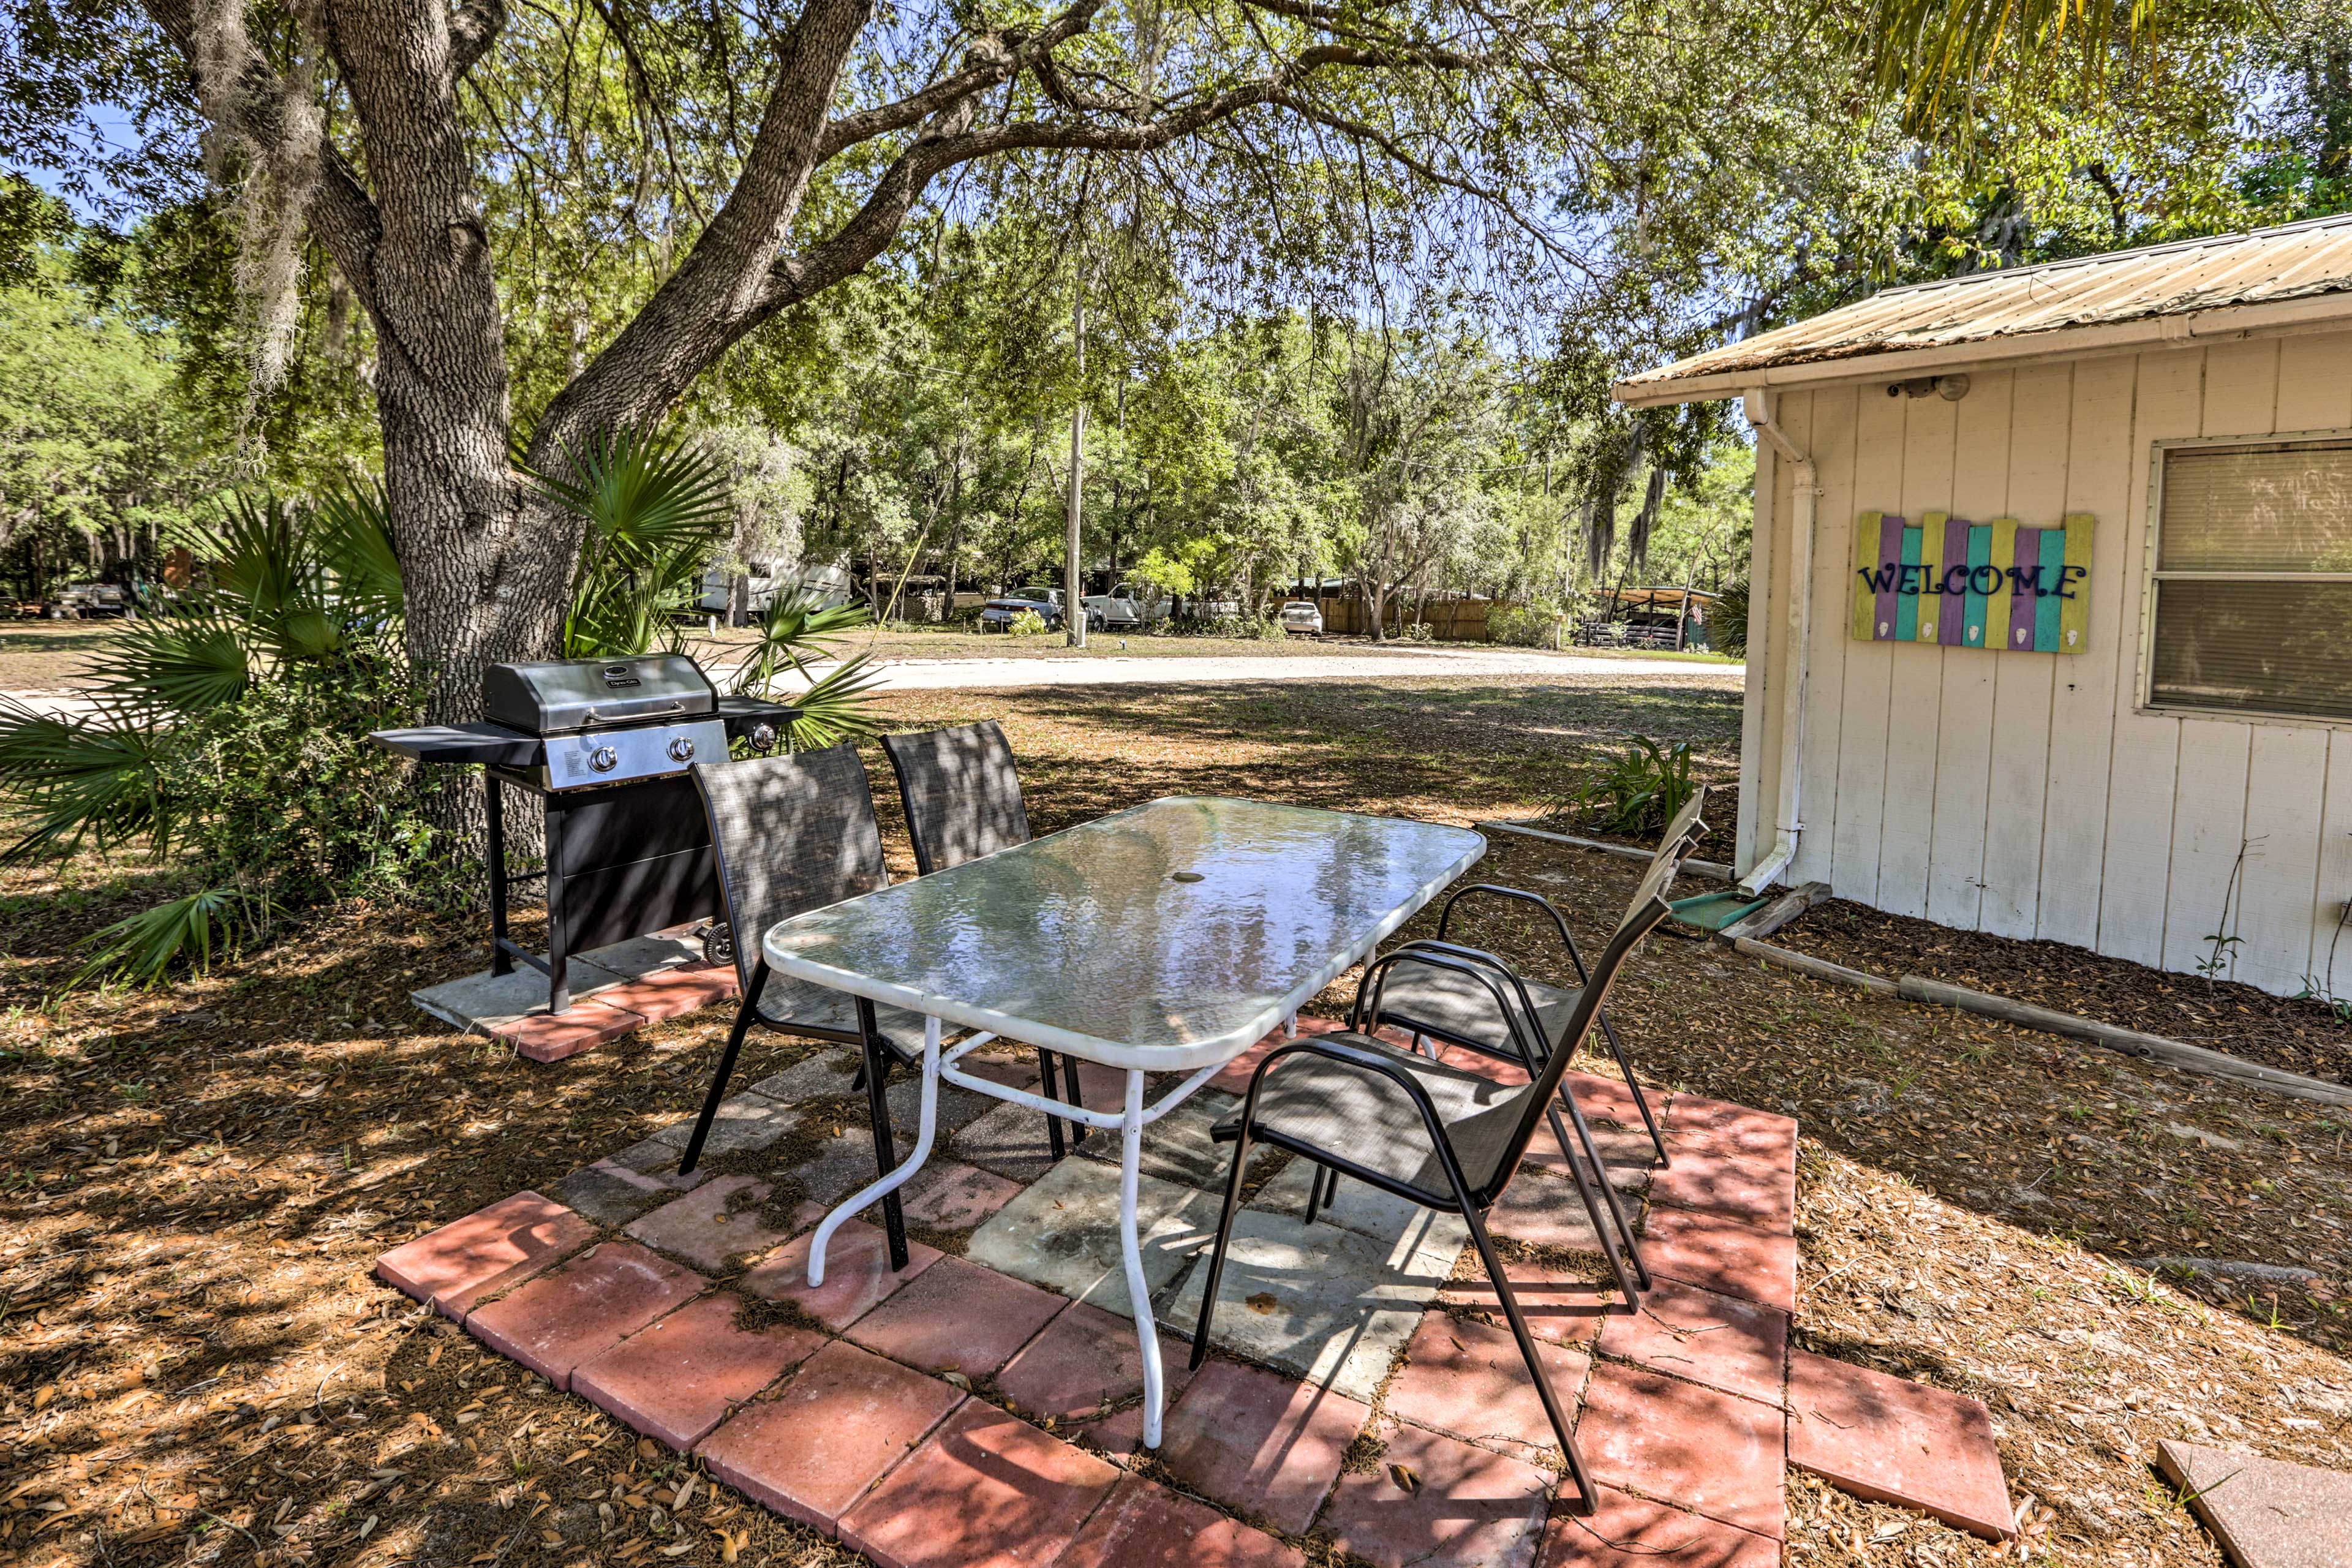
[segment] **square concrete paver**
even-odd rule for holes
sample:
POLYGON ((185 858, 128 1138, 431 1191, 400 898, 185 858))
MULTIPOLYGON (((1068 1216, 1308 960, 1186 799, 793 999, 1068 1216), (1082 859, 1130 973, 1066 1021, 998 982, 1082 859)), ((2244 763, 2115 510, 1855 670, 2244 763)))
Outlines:
POLYGON ((526 1190, 388 1251, 377 1259, 375 1273, 412 1298, 429 1302, 445 1315, 459 1319, 482 1297, 515 1285, 594 1239, 596 1226, 568 1208, 536 1193, 526 1190))
POLYGON ((1633 1496, 1612 1488, 1601 1487, 1597 1510, 1591 1517, 1570 1514, 1567 1505, 1572 1499, 1572 1485, 1564 1488, 1560 1504, 1554 1509, 1537 1568, 1780 1568, 1781 1542, 1696 1514, 1633 1496))
POLYGON ((1581 1452, 1596 1479, 1778 1540, 1783 1535, 1784 1422, 1780 1412, 1745 1399, 1621 1363, 1601 1362, 1589 1383, 1576 1436, 1581 1452))
POLYGON ((2190 1497, 2190 1504, 2240 1568, 2343 1568, 2352 1562, 2352 1475, 2165 1439, 2158 1444, 2158 1463, 2168 1479, 2190 1497))
POLYGON ((978 1226, 1021 1192, 1020 1184, 987 1172, 950 1160, 933 1159, 900 1190, 904 1215, 908 1223, 946 1231, 964 1231, 978 1226))
POLYGON ((1173 1478, 1202 1495, 1282 1533, 1297 1534, 1307 1526, 1339 1474, 1345 1455, 1371 1413, 1362 1403, 1255 1367, 1216 1360, 1204 1366, 1166 1415, 1159 1458, 1173 1478))
MULTIPOLYGON (((1646 1131, 1637 1126, 1628 1129, 1593 1119, 1588 1110, 1589 1129, 1612 1185, 1622 1194, 1638 1194, 1648 1191, 1657 1172, 1655 1149, 1646 1131)), ((1538 1128, 1526 1153, 1527 1165, 1565 1181, 1573 1181, 1564 1153, 1548 1123, 1538 1128)), ((1572 1145, 1581 1158, 1582 1150, 1563 1115, 1572 1145)))
MULTIPOLYGON (((703 1159, 756 1152, 772 1146, 798 1125, 798 1113, 762 1097, 740 1093, 722 1101, 714 1119, 703 1150, 703 1159)), ((653 1140, 683 1153, 698 1120, 691 1117, 674 1122, 653 1135, 653 1140)))
POLYGON ((752 1401, 702 1441, 696 1451, 717 1479, 777 1511, 833 1534, 839 1519, 964 1398, 953 1386, 837 1341, 812 1354, 772 1398, 752 1401))
MULTIPOLYGON (((501 1025, 511 1025, 534 1016, 545 1016, 549 994, 549 977, 528 965, 520 965, 503 976, 483 971, 412 992, 410 1000, 421 1010, 460 1029, 489 1034, 501 1025)), ((574 955, 567 964, 567 985, 575 1003, 622 983, 631 977, 594 961, 588 955, 574 955)))
POLYGON ((1800 1350, 1789 1352, 1789 1462, 1864 1499, 1911 1507, 1988 1539, 1999 1540, 2015 1532, 2015 1521, 1986 1407, 1974 1399, 1800 1350))
POLYGON ((1411 1426, 1388 1421, 1379 1430, 1387 1447, 1370 1471, 1342 1474, 1315 1529, 1350 1553, 1383 1568, 1414 1568, 1433 1563, 1469 1568, 1524 1568, 1533 1561, 1548 1515, 1549 1474, 1517 1459, 1411 1426))
POLYGON ((931 1373, 956 1372, 974 1380, 991 1376, 1069 1303, 1064 1298, 957 1257, 942 1257, 857 1321, 848 1333, 853 1341, 898 1361, 931 1373))
MULTIPOLYGON (((1143 1383, 1141 1353, 1133 1322, 1087 1304, 1074 1302, 1059 1314, 996 1375, 996 1391, 1045 1429, 1087 1437, 1115 1457, 1125 1458, 1140 1448, 1143 1383)), ((1189 1342, 1162 1334, 1160 1343, 1164 1401, 1172 1405, 1190 1382, 1189 1342)))
MULTIPOLYGON (((1119 1172, 1089 1159, 1072 1157, 1062 1162, 1004 1205, 972 1235, 965 1256, 989 1268, 1122 1315, 1131 1316, 1118 1228, 1119 1172)), ((1212 1235, 1219 1200, 1210 1194, 1146 1175, 1139 1177, 1138 1217, 1147 1286, 1156 1293, 1169 1282, 1212 1235)))
POLYGON ((736 1272, 802 1230, 814 1226, 824 1212, 813 1204, 794 1204, 781 1222, 763 1211, 773 1189, 752 1176, 721 1175, 632 1222, 624 1234, 712 1274, 736 1272))
MULTIPOLYGON (((1557 1464, 1558 1440, 1546 1416, 1534 1378, 1508 1330, 1433 1310, 1424 1316, 1407 1349, 1408 1361, 1390 1385, 1384 1407, 1391 1416, 1531 1461, 1549 1451, 1557 1464)), ((1590 1363, 1584 1353, 1540 1342, 1537 1352, 1558 1403, 1572 1426, 1590 1363)))
POLYGON ((709 1283, 701 1276, 628 1242, 605 1242, 553 1272, 542 1274, 467 1317, 466 1328, 490 1348, 549 1379, 559 1389, 569 1389, 572 1370, 700 1292, 709 1283))
MULTIPOLYGON (((1369 1402, 1453 1267, 1453 1257, 1387 1247, 1322 1223, 1307 1228, 1296 1215, 1244 1211, 1235 1216, 1211 1335, 1212 1342, 1360 1400, 1369 1402)), ((1205 1253, 1161 1309, 1171 1329, 1189 1334, 1198 1321, 1209 1267, 1205 1253)))
POLYGON ((677 1174, 678 1148, 650 1138, 567 1175, 557 1186, 557 1194, 573 1208, 605 1226, 622 1225, 710 1180, 711 1171, 705 1166, 688 1175, 677 1174))
POLYGON ((906 1461, 838 1522, 841 1540, 887 1568, 1024 1568, 1055 1562, 1121 1476, 1111 1465, 990 1405, 971 1401, 948 1418, 906 1461))
POLYGON ((1670 1168, 1657 1173, 1649 1192, 1653 1202, 1723 1214, 1766 1229, 1787 1233, 1793 1225, 1796 1188, 1793 1163, 1784 1165, 1773 1160, 1749 1159, 1702 1144, 1680 1152, 1670 1168))
POLYGON ((1055 1568, 1306 1568, 1303 1554, 1264 1532, 1223 1517, 1201 1503, 1148 1481, 1129 1476, 1122 1479, 1055 1564, 1055 1568))
MULTIPOLYGON (((1349 1231, 1389 1247, 1402 1247, 1433 1258, 1455 1258, 1468 1243, 1468 1226, 1459 1215, 1441 1213, 1343 1176, 1335 1201, 1318 1211, 1317 1223, 1349 1231)), ((1308 1161, 1295 1159, 1265 1185, 1247 1206, 1254 1210, 1304 1218, 1306 1199, 1318 1167, 1308 1161)))
MULTIPOLYGON (((956 1158, 1016 1182, 1033 1183, 1055 1167, 1044 1114, 1031 1108, 1002 1101, 954 1131, 948 1143, 956 1158)), ((1090 1142, 1099 1142, 1104 1135, 1097 1131, 1090 1142)), ((1066 1152, 1069 1127, 1065 1126, 1066 1152)))
POLYGON ((801 1235, 770 1256, 743 1277, 741 1288, 767 1300, 792 1303, 837 1333, 942 1258, 938 1250, 909 1239, 906 1268, 891 1269, 886 1232, 854 1219, 844 1223, 829 1239, 824 1284, 814 1288, 807 1283, 807 1266, 814 1230, 801 1235))
MULTIPOLYGON (((1213 1126, 1238 1108, 1233 1098, 1203 1089, 1142 1130, 1138 1167, 1143 1173, 1184 1185, 1222 1194, 1233 1145, 1214 1142, 1210 1133, 1213 1126)), ((1080 1153, 1117 1169, 1121 1160, 1121 1142, 1117 1131, 1106 1130, 1088 1139, 1080 1153)), ((1253 1167, 1271 1161, 1276 1152, 1253 1151, 1253 1167)))
POLYGON ((1649 1210, 1642 1245, 1643 1258, 1655 1275, 1793 1312, 1798 1246, 1790 1234, 1771 1231, 1718 1214, 1659 1205, 1649 1210))
POLYGON ((713 1292, 656 1321, 573 1370, 572 1389, 636 1431, 679 1450, 688 1449, 716 1426, 732 1406, 745 1401, 827 1343, 823 1335, 781 1323, 755 1330, 737 1326, 745 1299, 729 1292, 713 1292))
POLYGON ((1781 1402, 1787 1354, 1788 1316, 1777 1310, 1661 1278, 1643 1297, 1637 1313, 1608 1318, 1597 1343, 1601 1352, 1778 1406, 1781 1402))

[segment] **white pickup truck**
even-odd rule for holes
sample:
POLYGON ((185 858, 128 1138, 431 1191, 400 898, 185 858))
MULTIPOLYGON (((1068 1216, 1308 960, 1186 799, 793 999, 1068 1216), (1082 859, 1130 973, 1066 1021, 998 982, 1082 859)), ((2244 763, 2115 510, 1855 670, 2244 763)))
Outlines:
POLYGON ((1121 583, 1106 595, 1084 596, 1083 602, 1093 623, 1108 630, 1140 630, 1168 616, 1171 606, 1167 598, 1155 587, 1121 583))

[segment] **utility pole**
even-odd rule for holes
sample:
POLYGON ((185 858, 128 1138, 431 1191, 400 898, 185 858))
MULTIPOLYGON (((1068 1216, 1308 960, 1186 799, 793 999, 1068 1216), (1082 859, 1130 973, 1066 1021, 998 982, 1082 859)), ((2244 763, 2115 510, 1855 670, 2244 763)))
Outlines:
POLYGON ((1085 423, 1085 349, 1084 251, 1081 246, 1074 286, 1073 320, 1076 346, 1076 390, 1072 409, 1066 512, 1064 584, 1066 639, 1069 647, 1084 648, 1087 639, 1087 620, 1082 594, 1081 526, 1082 517, 1083 444, 1085 423))

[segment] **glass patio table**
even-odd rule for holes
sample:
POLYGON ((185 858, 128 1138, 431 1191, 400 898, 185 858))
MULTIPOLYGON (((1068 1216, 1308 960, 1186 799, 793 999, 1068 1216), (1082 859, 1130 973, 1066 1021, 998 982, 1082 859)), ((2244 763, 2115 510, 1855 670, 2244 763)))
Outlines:
POLYGON ((1141 1131, 1279 1025, 1295 1030, 1297 1010, 1480 858, 1487 846, 1478 833, 1439 825, 1219 797, 1166 797, 776 924, 763 935, 765 956, 773 971, 925 1016, 919 1127, 908 1158, 830 1211, 812 1238, 808 1280, 822 1284, 826 1246, 839 1225, 914 1176, 932 1151, 940 1080, 1121 1134, 1119 1240, 1144 1368, 1146 1446, 1160 1444, 1163 1378, 1136 1224, 1141 1131), (1125 1070, 1124 1105, 1117 1114, 1072 1106, 960 1070, 958 1058, 999 1037, 1125 1070), (1176 1072, 1188 1076, 1147 1107, 1146 1074, 1176 1072), (979 1031, 942 1052, 943 1026, 979 1031))

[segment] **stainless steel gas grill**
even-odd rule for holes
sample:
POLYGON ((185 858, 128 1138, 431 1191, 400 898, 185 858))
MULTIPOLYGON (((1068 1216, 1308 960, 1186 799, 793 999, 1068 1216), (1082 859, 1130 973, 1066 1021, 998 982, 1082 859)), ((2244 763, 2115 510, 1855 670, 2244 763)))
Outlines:
POLYGON ((771 750, 799 710, 763 700, 719 695, 696 662, 682 654, 494 666, 485 673, 482 722, 376 731, 372 740, 425 763, 485 766, 493 974, 511 973, 518 960, 548 974, 551 1014, 568 1010, 570 955, 697 921, 712 923, 704 942, 714 958, 731 957, 704 809, 687 770, 697 760, 723 760, 738 737, 757 752, 771 750), (544 815, 545 868, 510 873, 505 858, 505 788, 539 796, 544 815), (545 879, 549 951, 544 960, 509 939, 509 887, 535 879, 545 879))

